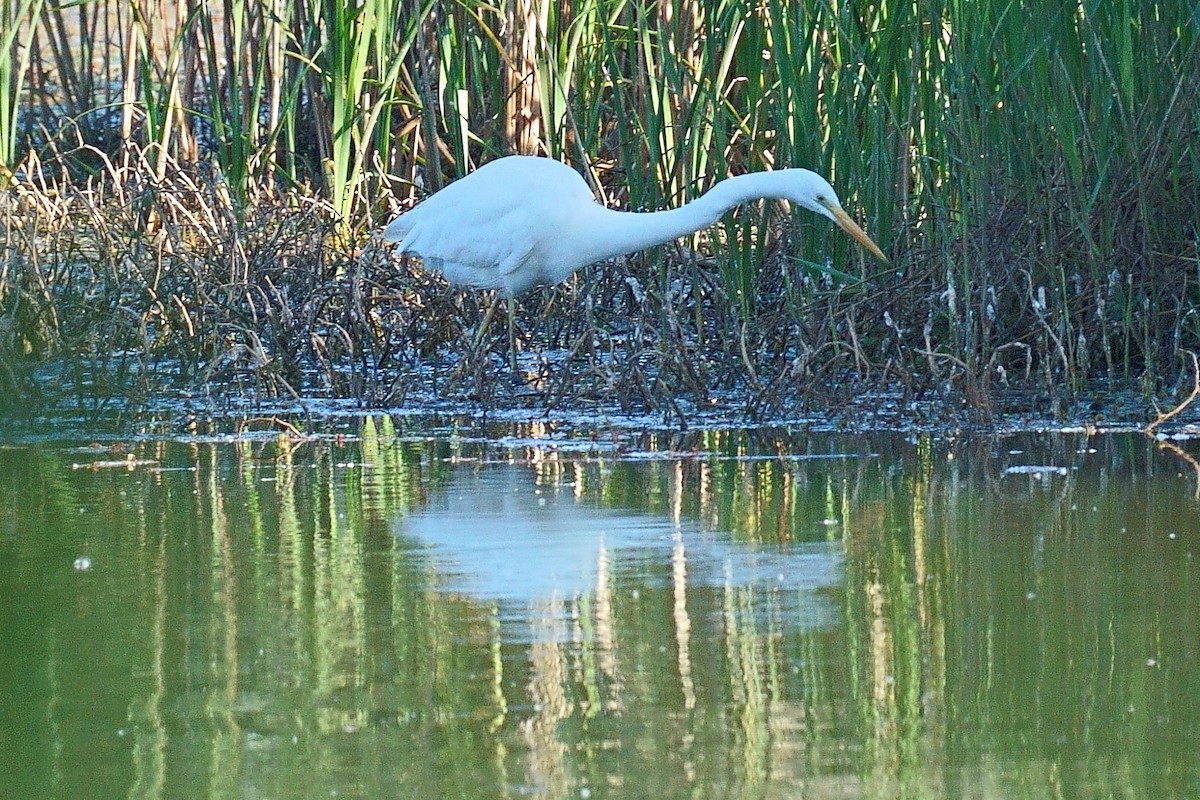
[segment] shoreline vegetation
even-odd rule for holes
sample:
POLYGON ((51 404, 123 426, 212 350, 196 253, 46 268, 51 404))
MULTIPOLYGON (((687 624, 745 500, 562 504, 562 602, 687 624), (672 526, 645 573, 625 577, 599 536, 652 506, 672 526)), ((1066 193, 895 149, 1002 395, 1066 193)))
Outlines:
POLYGON ((1045 416, 1156 417, 1192 403, 1200 372, 1200 16, 1187 4, 1150 2, 1005 2, 793 3, 735 0, 435 2, 431 0, 363 0, 349 5, 300 0, 193 3, 13 0, 0 16, 0 415, 117 398, 133 405, 176 392, 211 391, 250 399, 349 398, 370 409, 418 397, 467 399, 487 407, 595 405, 674 416, 733 402, 751 420, 814 409, 843 409, 870 392, 927 401, 980 422, 1024 408, 1045 416), (586 270, 564 284, 523 295, 511 321, 503 304, 479 353, 468 345, 491 297, 454 289, 391 255, 369 236, 393 215, 484 162, 510 152, 544 155, 575 166, 605 203, 630 210, 677 206, 728 175, 796 165, 822 172, 893 262, 880 266, 819 221, 766 204, 744 208, 689 240, 586 270), (510 325, 519 348, 522 380, 514 383, 506 365, 510 325))

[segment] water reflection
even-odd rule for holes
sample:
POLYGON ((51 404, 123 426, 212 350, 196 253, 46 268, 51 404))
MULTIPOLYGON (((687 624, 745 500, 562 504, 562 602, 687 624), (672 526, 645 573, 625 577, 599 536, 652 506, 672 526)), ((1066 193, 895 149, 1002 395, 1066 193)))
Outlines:
POLYGON ((728 532, 705 530, 693 519, 683 519, 678 509, 671 515, 624 512, 587 501, 582 483, 597 479, 594 470, 580 469, 571 481, 538 483, 535 471, 525 466, 496 464, 459 470, 414 513, 397 518, 396 530, 403 540, 418 545, 436 572, 440 588, 481 599, 501 601, 522 621, 531 609, 586 600, 586 594, 602 598, 614 592, 671 586, 685 595, 688 589, 719 588, 723 591, 748 590, 775 597, 772 606, 781 616, 779 624, 789 626, 816 625, 828 621, 834 612, 828 600, 816 591, 833 587, 841 578, 841 542, 755 543, 733 542, 728 532))
POLYGON ((1140 436, 1013 436, 958 443, 885 436, 867 440, 791 432, 702 432, 666 443, 636 432, 608 447, 555 447, 554 432, 517 431, 503 447, 454 436, 424 437, 383 416, 350 442, 142 443, 127 466, 121 454, 43 445, 0 449, 0 741, 5 797, 439 797, 1200 797, 1200 700, 1197 476, 1188 461, 1140 436))

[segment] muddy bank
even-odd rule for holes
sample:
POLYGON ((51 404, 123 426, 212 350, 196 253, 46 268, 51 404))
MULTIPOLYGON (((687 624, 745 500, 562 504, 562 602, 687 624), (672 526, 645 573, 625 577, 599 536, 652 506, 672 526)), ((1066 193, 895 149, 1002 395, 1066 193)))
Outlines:
POLYGON ((269 439, 281 436, 295 440, 357 438, 366 419, 385 419, 404 435, 439 438, 471 437, 485 442, 553 441, 556 446, 609 449, 640 448, 642 436, 667 437, 672 452, 688 451, 705 432, 741 430, 774 433, 858 433, 897 432, 943 439, 970 438, 1026 432, 1103 432, 1140 431, 1160 439, 1184 441, 1200 437, 1200 406, 1189 404, 1170 417, 1132 393, 1096 393, 1067 401, 1033 393, 1002 395, 987 415, 960 399, 914 398, 895 392, 845 393, 832 402, 761 415, 750 413, 745 394, 733 389, 711 396, 703 407, 683 397, 663 406, 622 407, 617 401, 592 398, 558 398, 512 378, 512 373, 499 368, 486 379, 492 392, 485 401, 467 395, 448 397, 414 387, 401 402, 368 407, 356 400, 326 397, 262 398, 230 385, 199 394, 182 392, 133 403, 126 398, 78 399, 32 413, 0 417, 0 437, 6 440, 123 441, 132 438, 209 439, 269 439))

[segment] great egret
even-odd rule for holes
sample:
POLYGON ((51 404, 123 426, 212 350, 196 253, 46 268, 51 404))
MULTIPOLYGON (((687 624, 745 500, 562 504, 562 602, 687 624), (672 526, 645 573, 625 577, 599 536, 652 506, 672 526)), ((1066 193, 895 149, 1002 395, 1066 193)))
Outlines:
POLYGON ((512 326, 514 297, 537 284, 557 284, 585 266, 689 235, 716 222, 727 209, 757 198, 787 199, 832 220, 882 262, 888 261, 876 244, 844 211, 833 188, 823 177, 806 169, 792 169, 750 173, 722 180, 701 196, 675 209, 651 212, 621 212, 597 203, 583 178, 570 167, 545 157, 507 156, 488 163, 392 220, 383 231, 384 242, 399 243, 398 252, 420 256, 426 268, 441 273, 450 284, 501 290, 487 310, 470 345, 470 353, 477 352, 502 295, 509 297, 509 365, 516 372, 512 326))
POLYGON ((392 220, 383 231, 384 242, 399 242, 398 252, 419 256, 427 268, 441 273, 452 284, 500 290, 511 298, 538 284, 557 284, 584 266, 689 235, 716 222, 726 210, 756 198, 786 199, 832 220, 882 262, 888 261, 876 244, 844 211, 833 188, 822 176, 802 168, 744 174, 723 180, 696 199, 675 209, 642 213, 612 210, 598 203, 583 178, 570 167, 545 157, 507 156, 488 163, 392 220))

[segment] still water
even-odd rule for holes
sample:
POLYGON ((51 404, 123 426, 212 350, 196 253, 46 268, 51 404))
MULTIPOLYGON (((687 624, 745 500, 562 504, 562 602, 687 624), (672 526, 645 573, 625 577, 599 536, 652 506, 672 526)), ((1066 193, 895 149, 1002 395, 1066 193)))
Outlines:
POLYGON ((1200 798, 1200 478, 1195 440, 1167 448, 1141 435, 1029 434, 951 441, 928 437, 857 437, 787 431, 697 433, 685 438, 633 433, 574 438, 537 425, 474 436, 449 428, 432 437, 384 417, 366 420, 353 436, 323 441, 144 441, 120 449, 41 443, 0 447, 0 796, 7 798, 743 798, 1200 798))

